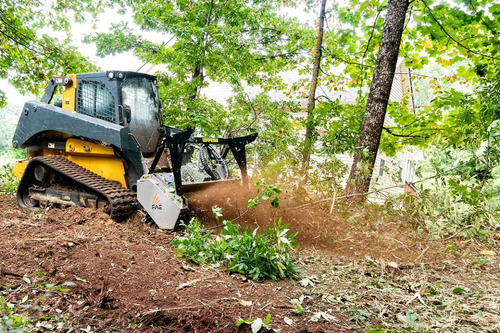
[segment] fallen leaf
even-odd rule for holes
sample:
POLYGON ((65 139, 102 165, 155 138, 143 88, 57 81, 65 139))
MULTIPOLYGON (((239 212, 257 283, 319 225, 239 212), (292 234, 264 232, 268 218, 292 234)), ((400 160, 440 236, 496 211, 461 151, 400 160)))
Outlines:
POLYGON ((263 325, 263 323, 262 319, 258 318, 257 319, 253 321, 251 325, 252 333, 256 333, 259 332, 263 325))
POLYGON ((467 291, 467 288, 466 288, 457 287, 453 289, 453 293, 456 294, 461 294, 467 291))
POLYGON ((303 278, 305 279, 300 280, 300 283, 302 287, 307 287, 308 285, 312 285, 310 286, 314 287, 314 282, 307 278, 303 278))
POLYGON ((387 265, 387 271, 388 271, 390 275, 400 275, 401 273, 400 268, 399 270, 398 266, 396 262, 389 262, 387 265))
POLYGON ((495 255, 495 252, 490 250, 484 250, 479 253, 482 255, 488 255, 492 256, 495 255))
POLYGON ((317 322, 323 319, 324 320, 328 322, 337 321, 339 320, 335 317, 326 312, 320 311, 315 313, 314 313, 312 317, 311 316, 310 321, 315 322, 317 322))

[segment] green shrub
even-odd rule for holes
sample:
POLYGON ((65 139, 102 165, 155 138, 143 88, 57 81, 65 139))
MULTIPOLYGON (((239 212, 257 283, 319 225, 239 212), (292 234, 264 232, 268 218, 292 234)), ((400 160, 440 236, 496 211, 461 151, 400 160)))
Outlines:
POLYGON ((201 224, 197 218, 193 218, 189 224, 180 224, 185 227, 185 233, 183 237, 178 237, 172 241, 173 245, 177 246, 177 251, 197 264, 203 263, 207 262, 207 254, 210 246, 209 242, 211 241, 211 235, 203 229, 201 224))
POLYGON ((228 221, 224 221, 220 236, 215 237, 204 230, 197 219, 193 219, 190 224, 186 226, 186 232, 184 236, 178 237, 172 241, 180 255, 188 258, 195 263, 220 263, 226 266, 229 271, 240 273, 254 280, 261 280, 267 278, 275 280, 289 277, 294 278, 298 275, 293 263, 293 259, 290 253, 290 248, 297 245, 293 240, 298 233, 288 235, 287 224, 282 224, 281 219, 271 225, 260 234, 257 229, 251 232, 246 227, 242 233, 240 227, 228 221))
POLYGON ((422 229, 437 237, 449 237, 456 236, 466 238, 477 238, 485 240, 500 226, 500 155, 498 151, 500 143, 493 146, 486 146, 486 144, 475 150, 471 148, 467 151, 449 148, 435 148, 428 151, 425 163, 421 166, 422 172, 438 175, 420 184, 419 196, 415 197, 407 208, 407 212, 412 214, 417 227, 422 229))
POLYGON ((13 172, 13 166, 9 164, 7 164, 0 167, 0 191, 6 193, 10 195, 15 195, 16 191, 17 191, 18 181, 16 177, 14 177, 13 172))
POLYGON ((254 208, 258 205, 260 201, 264 201, 269 200, 270 205, 275 208, 279 208, 279 199, 278 195, 282 192, 279 186, 269 185, 264 182, 260 181, 255 181, 255 186, 256 184, 258 196, 252 199, 249 199, 246 205, 250 208, 254 208))

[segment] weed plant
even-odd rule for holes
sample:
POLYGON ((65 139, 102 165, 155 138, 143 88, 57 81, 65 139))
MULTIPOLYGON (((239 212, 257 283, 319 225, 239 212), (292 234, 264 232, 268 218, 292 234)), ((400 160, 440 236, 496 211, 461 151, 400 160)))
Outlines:
POLYGON ((290 252, 291 247, 298 245, 293 240, 298 233, 288 235, 287 225, 282 223, 281 218, 277 223, 276 221, 261 233, 258 233, 258 228, 251 232, 246 227, 242 232, 240 227, 229 221, 224 221, 220 236, 215 236, 205 230, 197 219, 193 219, 189 224, 185 225, 186 231, 184 235, 173 240, 172 244, 176 246, 180 256, 188 258, 196 264, 205 263, 221 264, 226 266, 229 271, 239 273, 254 280, 272 279, 297 278, 297 271, 293 265, 293 258, 290 252))
POLYGON ((12 196, 16 194, 18 184, 18 180, 14 176, 12 170, 13 172, 13 166, 9 164, 5 164, 7 165, 0 166, 0 192, 3 192, 8 194, 12 196))

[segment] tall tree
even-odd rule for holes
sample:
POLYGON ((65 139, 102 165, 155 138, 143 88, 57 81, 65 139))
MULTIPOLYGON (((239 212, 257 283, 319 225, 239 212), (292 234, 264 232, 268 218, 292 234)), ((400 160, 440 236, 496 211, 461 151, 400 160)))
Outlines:
POLYGON ((318 22, 317 38, 315 52, 314 62, 312 72, 312 76, 309 89, 307 108, 306 130, 302 155, 302 168, 301 172, 302 176, 302 183, 305 183, 307 179, 307 170, 309 166, 312 148, 314 144, 314 134, 316 123, 314 113, 316 102, 316 91, 321 63, 323 38, 324 34, 324 29, 326 5, 326 0, 322 0, 318 22))
POLYGON ((165 115, 172 125, 182 126, 186 122, 208 128, 210 117, 217 117, 213 103, 202 98, 200 92, 207 83, 207 79, 217 82, 226 82, 232 85, 236 91, 241 90, 245 83, 251 85, 258 84, 266 89, 279 86, 279 72, 291 65, 289 60, 302 52, 301 41, 303 29, 297 20, 286 18, 280 11, 280 1, 273 0, 261 1, 231 0, 171 1, 161 0, 119 1, 109 0, 132 12, 134 21, 139 26, 140 31, 135 30, 126 22, 115 24, 112 32, 98 33, 86 39, 97 44, 99 54, 104 55, 128 50, 132 50, 141 59, 152 64, 165 66, 166 70, 160 76, 165 115), (161 38, 152 39, 145 36, 151 31, 161 34, 161 38))
MULTIPOLYGON (((428 146, 437 139, 449 143, 461 139, 456 133, 463 133, 464 124, 451 123, 447 114, 457 99, 451 98, 451 105, 443 107, 439 97, 446 97, 446 91, 452 88, 460 90, 466 86, 470 87, 482 81, 483 77, 493 77, 497 72, 500 59, 500 35, 495 33, 500 30, 500 5, 487 0, 457 0, 453 1, 439 0, 410 1, 407 24, 404 29, 399 51, 410 73, 396 73, 410 75, 412 81, 427 85, 434 91, 433 102, 410 110, 408 104, 391 102, 387 111, 396 124, 392 126, 384 126, 378 149, 392 155, 406 145, 428 146), (445 75, 426 70, 430 62, 451 72, 445 75)), ((347 107, 345 113, 329 112, 340 118, 321 120, 325 133, 321 136, 322 146, 338 152, 355 152, 348 147, 357 147, 363 113, 354 110, 366 109, 366 98, 363 87, 371 84, 378 54, 387 7, 387 1, 370 0, 333 3, 329 16, 335 20, 335 24, 328 24, 323 47, 322 86, 331 91, 338 91, 337 96, 345 95, 342 91, 357 88, 359 93, 356 105, 347 107), (343 68, 342 74, 334 70, 339 67, 343 68)), ((315 110, 337 109, 335 100, 322 99, 315 110)), ((372 175, 366 163, 357 164, 369 179, 372 175)), ((351 191, 355 184, 350 184, 351 191)))
MULTIPOLYGON (((346 188, 346 194, 362 194, 368 192, 371 180, 371 176, 376 158, 378 150, 391 89, 397 62, 399 49, 403 32, 404 25, 406 14, 409 4, 408 0, 389 0, 387 14, 384 24, 380 46, 374 73, 363 120, 357 148, 350 174, 346 188)), ((363 199, 365 196, 359 195, 355 200, 363 199)))

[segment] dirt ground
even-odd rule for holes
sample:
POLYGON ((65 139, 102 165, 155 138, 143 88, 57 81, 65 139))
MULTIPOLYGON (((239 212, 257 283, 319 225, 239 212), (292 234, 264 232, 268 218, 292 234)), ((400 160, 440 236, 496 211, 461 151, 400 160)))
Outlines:
MULTIPOLYGON (((500 278, 498 272, 498 239, 486 244, 456 240, 434 241, 423 239, 402 222, 387 220, 382 210, 373 210, 369 213, 346 209, 329 213, 330 205, 312 205, 303 207, 284 193, 278 210, 264 201, 255 209, 247 210, 245 202, 256 195, 254 191, 239 191, 229 188, 198 192, 188 197, 193 216, 199 218, 207 228, 217 232, 222 223, 213 217, 211 206, 221 206, 225 218, 250 228, 265 227, 271 220, 281 218, 297 236, 296 265, 304 274, 299 280, 254 282, 228 272, 222 267, 196 266, 179 257, 170 243, 177 235, 140 222, 144 214, 138 213, 120 225, 101 212, 81 208, 55 209, 32 211, 19 208, 14 198, 0 195, 0 297, 11 303, 11 308, 34 321, 29 326, 31 331, 55 330, 59 331, 94 332, 156 331, 165 332, 251 332, 250 325, 235 326, 239 320, 272 317, 267 329, 288 332, 359 332, 369 328, 410 329, 427 331, 500 332, 500 278), (294 303, 299 302, 304 311, 298 315, 294 303)), ((0 317, 6 313, 0 298, 0 317)))

